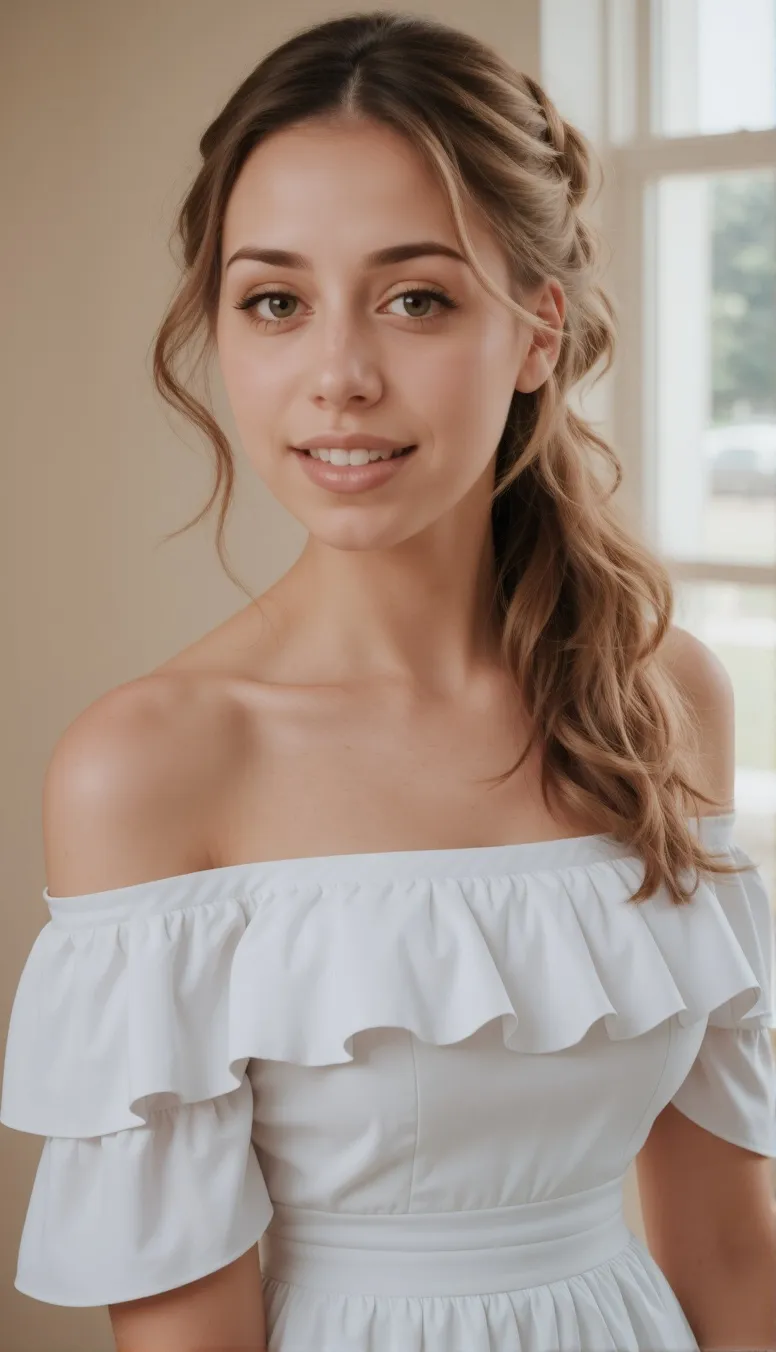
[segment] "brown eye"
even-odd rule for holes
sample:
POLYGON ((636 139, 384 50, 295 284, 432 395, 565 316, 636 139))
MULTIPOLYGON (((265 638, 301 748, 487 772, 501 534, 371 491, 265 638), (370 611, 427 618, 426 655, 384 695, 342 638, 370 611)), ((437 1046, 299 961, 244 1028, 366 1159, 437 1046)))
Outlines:
POLYGON ((258 298, 256 307, 258 313, 258 304, 266 300, 270 302, 270 306, 277 305, 280 311, 271 309, 270 312, 273 318, 280 320, 292 317, 289 313, 289 306, 296 298, 289 293, 278 292, 276 293, 265 293, 258 298))
POLYGON ((405 317, 414 318, 420 320, 435 318, 433 311, 430 315, 426 312, 419 315, 414 307, 420 302, 421 306, 431 301, 435 301, 446 310, 456 308, 456 304, 444 292, 429 288, 406 289, 393 298, 388 304, 392 304, 396 301, 408 302, 412 308, 409 314, 405 309, 405 317))
POLYGON ((294 316, 287 313, 289 303, 297 299, 292 293, 281 291, 268 291, 246 297, 235 305, 235 309, 248 311, 252 322, 265 326, 270 326, 294 316), (280 304, 281 310, 279 314, 271 312, 272 319, 258 314, 258 305, 264 301, 274 302, 280 304))
POLYGON ((417 306, 423 307, 431 302, 428 293, 410 293, 408 292, 397 298, 406 305, 412 317, 425 317, 417 315, 417 306))

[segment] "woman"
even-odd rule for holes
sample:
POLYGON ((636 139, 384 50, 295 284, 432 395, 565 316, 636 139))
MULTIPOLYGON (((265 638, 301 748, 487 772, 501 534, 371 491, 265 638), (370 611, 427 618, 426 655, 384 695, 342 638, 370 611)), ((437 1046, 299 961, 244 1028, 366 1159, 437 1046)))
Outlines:
POLYGON ((108 1305, 119 1352, 265 1349, 276 1352, 635 1352, 776 1344, 770 1161, 775 1155, 771 913, 760 873, 734 840, 732 708, 729 678, 705 646, 671 623, 674 599, 664 567, 620 525, 610 501, 620 462, 567 401, 572 386, 612 357, 613 313, 597 281, 597 244, 578 212, 588 186, 588 150, 537 85, 469 36, 426 20, 373 12, 303 30, 259 64, 201 138, 202 165, 179 214, 185 274, 155 342, 159 390, 210 436, 217 460, 218 552, 233 480, 232 450, 211 414, 175 375, 174 359, 204 327, 250 464, 308 534, 298 561, 260 598, 160 668, 101 697, 68 727, 49 762, 43 796, 49 923, 32 949, 16 996, 6 1058, 2 1121, 46 1138, 20 1248, 17 1288, 59 1305, 108 1305), (636 1157, 652 1253, 626 1228, 622 1176, 636 1157), (594 452, 614 470, 613 486, 595 473, 594 452))

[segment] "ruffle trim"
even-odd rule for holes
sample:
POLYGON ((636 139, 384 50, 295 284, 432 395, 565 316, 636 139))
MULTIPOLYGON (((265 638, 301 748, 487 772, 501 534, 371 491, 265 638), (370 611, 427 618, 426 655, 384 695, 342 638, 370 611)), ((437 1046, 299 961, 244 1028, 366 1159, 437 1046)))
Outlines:
MULTIPOLYGON (((20 979, 10 1020, 0 1120, 14 1129, 46 1136, 97 1136, 146 1123, 153 1113, 229 1093, 241 1083, 251 1057, 318 1067, 351 1061, 355 1034, 376 1027, 402 1027, 429 1044, 446 1045, 467 1038, 488 1022, 499 1019, 505 1048, 537 1055, 577 1044, 600 1019, 612 1041, 639 1036, 674 1015, 684 1026, 702 1019, 719 1028, 773 1027, 773 925, 770 904, 759 872, 699 881, 692 903, 678 908, 662 890, 638 906, 628 902, 643 876, 643 863, 632 857, 615 857, 569 868, 499 876, 431 877, 330 887, 309 883, 273 894, 247 889, 156 913, 141 906, 130 919, 69 929, 49 923, 38 935, 20 979)), ((719 850, 737 863, 752 861, 733 843, 719 850)))

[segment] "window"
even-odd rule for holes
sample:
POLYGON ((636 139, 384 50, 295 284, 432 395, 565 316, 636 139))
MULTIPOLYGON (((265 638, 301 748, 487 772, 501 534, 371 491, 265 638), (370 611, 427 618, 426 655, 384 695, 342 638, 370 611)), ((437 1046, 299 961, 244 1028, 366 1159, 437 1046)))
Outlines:
POLYGON ((668 565, 677 589, 677 623, 697 634, 720 656, 735 685, 737 837, 760 867, 776 909, 776 0, 542 0, 542 78, 561 110, 593 139, 604 166, 604 190, 592 213, 610 245, 609 281, 621 320, 618 358, 597 405, 626 470, 620 498, 630 520, 668 565))
POLYGON ((666 136, 725 133, 742 129, 761 129, 776 126, 776 6, 772 0, 664 0, 655 10, 658 61, 653 65, 656 91, 651 121, 653 131, 666 136))
POLYGON ((652 307, 653 432, 650 494, 652 535, 664 553, 675 559, 776 566, 776 173, 772 170, 740 170, 718 174, 664 175, 654 183, 649 199, 653 245, 652 307))

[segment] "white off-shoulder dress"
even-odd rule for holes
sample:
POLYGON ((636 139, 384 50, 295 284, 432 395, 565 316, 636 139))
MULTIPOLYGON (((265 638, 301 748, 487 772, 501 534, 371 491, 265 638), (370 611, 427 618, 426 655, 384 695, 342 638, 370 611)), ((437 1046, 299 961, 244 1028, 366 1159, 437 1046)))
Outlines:
MULTIPOLYGON (((51 916, 28 955, 11 1014, 0 1118, 7 1126, 45 1138, 20 1244, 15 1286, 34 1299, 63 1306, 98 1306, 164 1292, 221 1268, 259 1242, 270 1352, 688 1352, 698 1347, 676 1295, 649 1250, 624 1222, 622 1179, 668 1101, 707 1131, 767 1156, 776 1156, 776 1070, 773 1046, 774 925, 762 874, 703 875, 691 904, 679 908, 660 890, 640 906, 627 902, 643 875, 643 863, 607 834, 516 845, 357 854, 240 864, 63 899, 43 892, 51 916)), ((735 840, 733 812, 700 821, 701 837, 723 857, 752 862, 735 840)))

